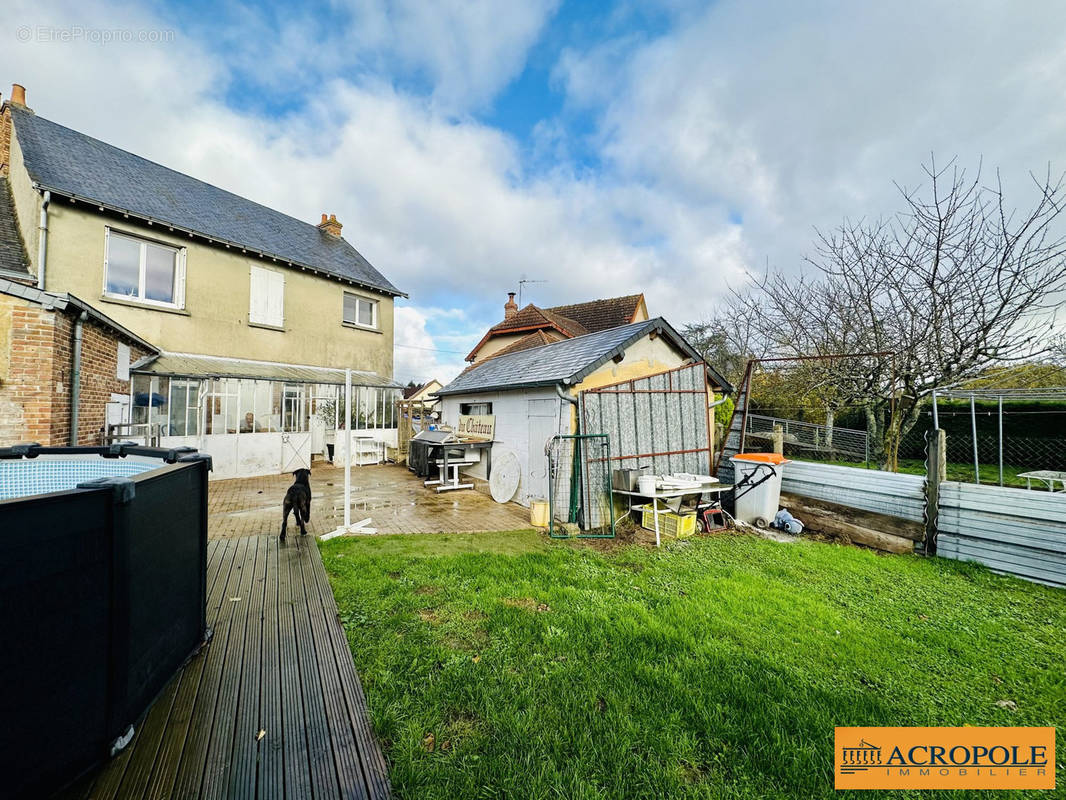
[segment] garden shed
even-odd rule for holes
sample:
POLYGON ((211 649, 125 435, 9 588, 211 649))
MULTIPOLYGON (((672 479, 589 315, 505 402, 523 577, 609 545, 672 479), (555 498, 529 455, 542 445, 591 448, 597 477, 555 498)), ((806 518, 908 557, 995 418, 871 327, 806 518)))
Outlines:
POLYGON ((490 416, 494 418, 494 443, 488 456, 468 469, 467 477, 488 480, 494 461, 511 452, 518 458, 520 481, 514 500, 528 507, 533 499, 548 499, 548 465, 544 447, 556 434, 605 433, 611 437, 611 467, 629 466, 667 452, 688 451, 695 456, 685 463, 681 458, 653 460, 655 469, 665 470, 707 464, 713 443, 709 409, 714 390, 732 391, 728 383, 718 375, 664 318, 656 318, 515 352, 502 352, 472 366, 436 394, 442 399, 442 422, 456 428, 466 416, 490 416))

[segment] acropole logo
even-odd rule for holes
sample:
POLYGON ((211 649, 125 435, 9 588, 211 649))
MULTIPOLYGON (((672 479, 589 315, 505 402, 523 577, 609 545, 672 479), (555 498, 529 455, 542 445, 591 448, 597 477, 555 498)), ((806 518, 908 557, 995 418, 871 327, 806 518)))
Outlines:
POLYGON ((835 788, 840 789, 1055 789, 1055 728, 1051 727, 881 727, 836 727, 835 732, 835 788))

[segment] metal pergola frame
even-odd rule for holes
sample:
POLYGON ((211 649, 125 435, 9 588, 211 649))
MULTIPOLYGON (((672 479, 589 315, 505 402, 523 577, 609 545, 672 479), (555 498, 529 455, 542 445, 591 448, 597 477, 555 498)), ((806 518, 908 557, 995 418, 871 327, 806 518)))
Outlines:
POLYGON ((1034 401, 1049 400, 1066 402, 1066 387, 1018 388, 965 388, 957 385, 932 390, 932 416, 934 429, 939 429, 938 410, 938 399, 969 400, 975 477, 975 483, 980 484, 979 462, 976 423, 976 400, 996 400, 998 407, 998 461, 999 485, 1004 486, 1003 437, 1003 399, 1034 401))

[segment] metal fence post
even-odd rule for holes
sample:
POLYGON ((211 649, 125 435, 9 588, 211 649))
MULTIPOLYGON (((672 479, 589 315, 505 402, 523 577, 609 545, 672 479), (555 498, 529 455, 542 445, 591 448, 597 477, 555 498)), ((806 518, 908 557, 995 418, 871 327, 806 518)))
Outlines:
POLYGON ((925 536, 924 551, 926 555, 935 555, 937 551, 937 537, 939 494, 940 484, 946 480, 946 436, 944 430, 936 429, 928 433, 927 440, 925 499, 926 503, 924 512, 925 536))
POLYGON ((998 441, 999 473, 999 485, 1003 487, 1004 483, 1003 443, 1003 397, 999 395, 998 402, 998 441))
POLYGON ((778 454, 783 454, 784 434, 784 428, 779 424, 775 423, 773 427, 772 436, 773 453, 778 454))

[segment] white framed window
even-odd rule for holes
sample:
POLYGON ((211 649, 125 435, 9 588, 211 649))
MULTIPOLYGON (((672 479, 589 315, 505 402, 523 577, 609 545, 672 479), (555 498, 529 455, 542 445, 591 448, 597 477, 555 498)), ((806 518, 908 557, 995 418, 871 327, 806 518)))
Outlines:
POLYGON ((137 237, 108 228, 105 231, 105 251, 104 292, 105 296, 172 308, 183 308, 185 300, 185 249, 137 237))
POLYGON ((250 292, 249 323, 281 328, 284 324, 284 300, 285 278, 282 272, 253 265, 250 272, 250 292))
POLYGON ((348 292, 344 292, 343 301, 343 319, 344 323, 372 329, 378 329, 378 301, 348 292))

